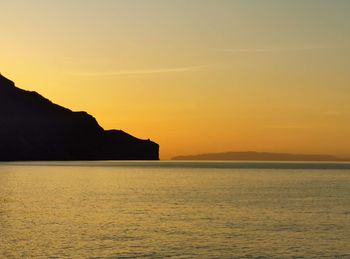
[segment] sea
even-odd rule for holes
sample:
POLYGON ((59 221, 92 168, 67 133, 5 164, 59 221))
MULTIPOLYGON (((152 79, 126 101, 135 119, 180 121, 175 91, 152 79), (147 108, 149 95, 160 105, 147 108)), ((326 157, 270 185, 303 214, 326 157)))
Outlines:
POLYGON ((97 162, 40 162, 0 163, 0 258, 350 258, 350 163, 264 162, 164 161, 153 162, 101 161, 97 162))

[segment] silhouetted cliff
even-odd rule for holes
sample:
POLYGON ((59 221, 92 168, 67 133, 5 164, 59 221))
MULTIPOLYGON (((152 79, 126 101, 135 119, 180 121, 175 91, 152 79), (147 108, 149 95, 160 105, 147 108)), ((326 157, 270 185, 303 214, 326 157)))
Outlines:
POLYGON ((16 87, 14 83, 0 74, 0 161, 54 160, 159 160, 159 145, 149 140, 140 140, 120 130, 113 130, 105 131, 97 122, 94 117, 85 112, 74 112, 51 102, 37 93, 23 90, 16 87))
POLYGON ((346 161, 346 159, 342 159, 329 155, 302 154, 275 153, 257 152, 250 151, 248 152, 236 152, 216 153, 195 155, 183 156, 178 156, 173 158, 173 160, 223 160, 230 161, 228 160, 237 161, 346 161))

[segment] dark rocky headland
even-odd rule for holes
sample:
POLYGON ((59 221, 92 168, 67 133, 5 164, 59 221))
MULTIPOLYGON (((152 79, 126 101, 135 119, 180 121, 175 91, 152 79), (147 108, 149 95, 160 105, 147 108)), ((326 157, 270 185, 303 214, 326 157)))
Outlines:
POLYGON ((159 160, 159 145, 149 140, 144 140, 138 139, 120 130, 105 130, 99 125, 94 117, 85 112, 75 112, 53 103, 36 92, 27 91, 16 87, 14 83, 0 74, 0 161, 50 161, 85 160, 159 160))

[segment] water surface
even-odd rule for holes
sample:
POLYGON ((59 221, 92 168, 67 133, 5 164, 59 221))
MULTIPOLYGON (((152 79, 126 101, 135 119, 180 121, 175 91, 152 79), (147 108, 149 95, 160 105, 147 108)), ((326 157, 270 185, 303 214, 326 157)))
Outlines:
POLYGON ((140 258, 282 258, 294 257, 307 258, 335 257, 350 258, 350 165, 346 163, 314 163, 182 162, 82 162, 0 163, 0 257, 29 258, 140 258))

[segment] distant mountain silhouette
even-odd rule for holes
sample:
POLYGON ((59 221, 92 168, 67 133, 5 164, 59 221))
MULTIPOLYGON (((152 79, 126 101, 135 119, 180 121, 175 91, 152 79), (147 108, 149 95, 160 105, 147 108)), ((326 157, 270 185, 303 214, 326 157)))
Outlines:
POLYGON ((246 152, 234 152, 218 153, 204 154, 184 156, 178 156, 173 158, 173 160, 222 160, 231 161, 229 160, 236 161, 346 161, 346 159, 341 159, 334 156, 328 155, 306 154, 295 154, 281 153, 277 153, 257 152, 250 151, 246 152))
POLYGON ((120 130, 104 130, 97 122, 94 117, 85 112, 74 112, 68 109, 53 103, 35 92, 28 91, 17 88, 14 83, 0 74, 0 161, 56 160, 159 160, 159 145, 149 140, 140 140, 120 130))

